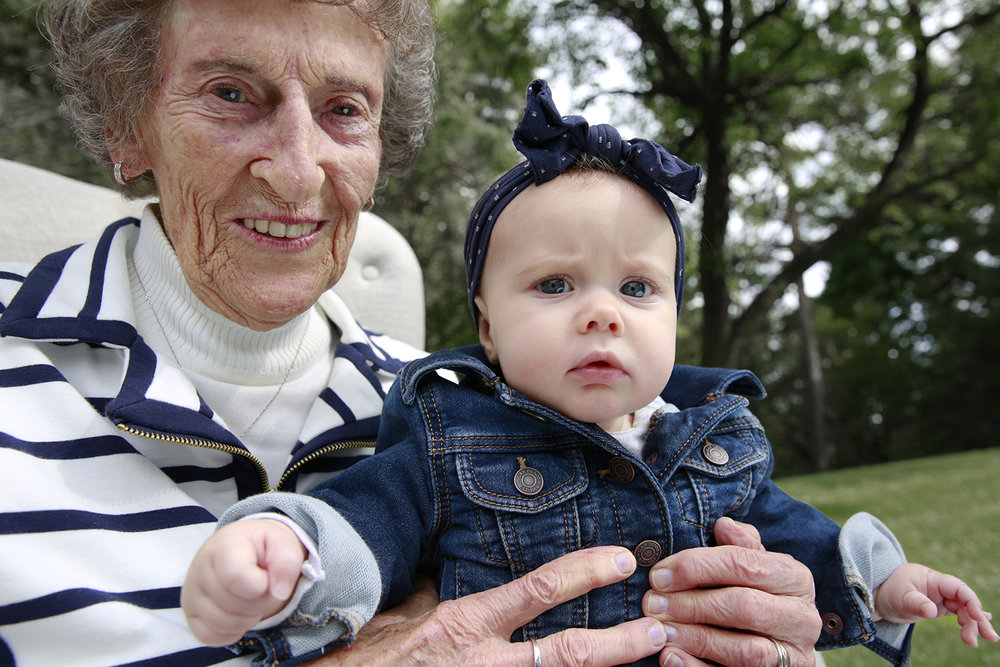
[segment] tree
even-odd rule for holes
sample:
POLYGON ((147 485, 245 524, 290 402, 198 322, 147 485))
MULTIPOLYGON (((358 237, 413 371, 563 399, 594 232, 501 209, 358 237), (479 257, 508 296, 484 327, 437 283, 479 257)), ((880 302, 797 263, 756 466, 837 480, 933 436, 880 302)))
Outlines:
POLYGON ((533 17, 529 10, 506 1, 485 3, 443 0, 435 5, 439 36, 435 59, 439 70, 434 127, 416 164, 406 175, 393 179, 377 197, 376 213, 382 213, 398 227, 413 245, 424 270, 427 320, 427 346, 429 350, 472 343, 478 340, 467 305, 463 254, 465 226, 473 204, 496 176, 519 160, 510 136, 524 106, 524 91, 534 68, 545 59, 545 51, 524 41, 533 17))
POLYGON ((74 134, 68 122, 59 113, 60 98, 55 89, 55 75, 50 67, 51 51, 37 24, 37 2, 29 0, 0 0, 0 51, 3 55, 0 65, 0 115, 4 120, 0 127, 0 156, 52 170, 82 180, 109 185, 107 177, 87 156, 77 149, 74 134))
MULTIPOLYGON (((853 238, 872 230, 895 226, 886 209, 952 178, 963 166, 985 157, 983 144, 972 139, 983 123, 961 130, 965 135, 948 154, 928 154, 927 136, 936 132, 956 133, 948 120, 957 101, 976 89, 969 80, 953 76, 962 66, 962 45, 984 30, 995 30, 1000 10, 993 2, 943 3, 843 1, 824 4, 756 1, 564 0, 539 6, 549 20, 594 31, 593 24, 615 22, 636 38, 639 47, 615 54, 627 61, 635 87, 610 92, 631 95, 654 114, 677 153, 702 163, 706 170, 694 284, 701 294, 703 364, 734 365, 749 337, 765 335, 768 315, 805 270, 821 261, 832 262, 853 238), (736 218, 763 234, 754 257, 734 257, 729 230, 736 218), (791 191, 795 190, 805 241, 793 250, 782 222, 791 191), (739 264, 755 266, 752 277, 759 287, 741 290, 739 264), (593 16, 593 23, 580 23, 580 16, 593 16), (745 301, 734 302, 731 295, 740 294, 745 301)), ((594 39, 566 29, 563 53, 575 68, 595 62, 594 39)))
MULTIPOLYGON (((674 152, 706 168, 698 236, 690 235, 689 305, 684 316, 698 327, 700 353, 704 365, 749 366, 765 377, 775 399, 762 405, 772 440, 792 453, 791 467, 822 467, 828 454, 834 465, 942 449, 936 439, 950 437, 947 447, 968 448, 978 441, 957 429, 958 422, 980 424, 974 414, 989 414, 985 402, 970 398, 950 369, 976 365, 993 369, 997 356, 976 337, 993 321, 998 284, 984 269, 1000 266, 1000 255, 974 244, 996 236, 995 195, 1000 189, 997 112, 1000 6, 986 0, 795 3, 786 1, 537 0, 538 11, 559 28, 548 33, 559 43, 560 64, 592 98, 627 97, 654 116, 653 133, 674 152), (797 286, 808 269, 822 262, 830 266, 831 295, 817 302, 811 358, 801 312, 795 317, 797 286), (632 82, 610 90, 592 82, 610 57, 625 62, 632 82), (929 415, 911 416, 932 397, 949 405, 952 417, 928 428, 929 415), (952 345, 925 330, 931 323, 964 338, 975 332, 973 349, 952 345), (929 262, 956 268, 947 276, 926 276, 912 270, 929 262), (936 242, 963 239, 946 263, 936 242), (814 397, 824 392, 828 400, 805 400, 811 385, 814 397), (800 235, 794 239, 790 220, 798 221, 800 235), (828 432, 831 448, 815 438, 828 432), (912 436, 922 440, 920 447, 906 446, 912 436), (913 247, 914 232, 924 244, 913 247)), ((997 389, 996 374, 972 383, 980 389, 997 389)))

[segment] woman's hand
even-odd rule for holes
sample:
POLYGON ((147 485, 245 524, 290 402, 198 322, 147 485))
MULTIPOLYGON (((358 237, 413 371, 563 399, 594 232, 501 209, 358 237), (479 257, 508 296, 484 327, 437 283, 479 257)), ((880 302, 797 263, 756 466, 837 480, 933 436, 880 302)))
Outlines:
POLYGON ((780 642, 788 653, 792 665, 815 665, 814 645, 821 632, 821 620, 815 605, 814 583, 809 569, 788 555, 765 551, 754 527, 723 517, 715 526, 715 538, 720 546, 685 550, 667 557, 650 570, 651 589, 644 598, 643 607, 647 615, 667 623, 667 633, 678 635, 661 654, 661 665, 675 667, 706 664, 703 660, 725 665, 778 665, 778 649, 773 640, 780 642))
MULTIPOLYGON (((490 590, 438 604, 432 586, 426 587, 398 607, 377 616, 359 633, 357 641, 311 663, 315 667, 362 665, 461 665, 465 667, 496 665, 534 665, 533 647, 530 642, 510 642, 509 638, 515 630, 554 606, 577 597, 592 589, 623 580, 635 570, 635 559, 629 551, 616 547, 596 547, 565 555, 510 583, 490 590)), ((641 618, 612 628, 599 630, 570 629, 537 640, 544 667, 561 667, 574 665, 607 666, 631 662, 655 653, 664 646, 665 636, 661 623, 653 618, 641 618)))

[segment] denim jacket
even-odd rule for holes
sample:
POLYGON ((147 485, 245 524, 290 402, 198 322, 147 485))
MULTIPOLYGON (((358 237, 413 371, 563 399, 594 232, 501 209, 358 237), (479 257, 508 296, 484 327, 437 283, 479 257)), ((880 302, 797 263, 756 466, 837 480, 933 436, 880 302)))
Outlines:
MULTIPOLYGON (((398 602, 412 591, 411 581, 420 567, 433 571, 442 599, 451 599, 504 584, 568 552, 595 545, 621 545, 634 551, 640 567, 624 582, 600 588, 546 612, 514 633, 512 641, 541 637, 569 627, 609 627, 640 616, 651 564, 680 549, 713 545, 712 526, 725 515, 756 526, 767 549, 789 553, 812 570, 824 627, 818 649, 865 643, 895 664, 906 664, 909 640, 900 651, 880 641, 865 605, 864 585, 843 564, 838 546, 839 526, 815 509, 788 496, 771 481, 772 451, 759 422, 748 409, 748 397, 764 397, 763 387, 751 372, 677 366, 662 396, 681 411, 654 415, 643 459, 638 458, 596 425, 577 422, 539 405, 506 385, 477 347, 436 353, 406 366, 389 392, 383 413, 376 456, 357 463, 309 493, 338 511, 373 552, 382 578, 381 607, 398 602), (437 375, 443 368, 455 371, 462 380, 458 384, 437 375)), ((341 542, 324 535, 313 535, 321 542, 341 542)), ((340 575, 326 567, 329 580, 340 575)), ((267 509, 259 504, 246 512, 267 509)))

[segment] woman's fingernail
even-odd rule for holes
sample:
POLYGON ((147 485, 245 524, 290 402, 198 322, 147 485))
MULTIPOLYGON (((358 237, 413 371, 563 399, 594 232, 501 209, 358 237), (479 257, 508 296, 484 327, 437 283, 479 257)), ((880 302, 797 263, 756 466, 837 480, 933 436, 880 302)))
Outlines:
POLYGON ((614 558, 614 562, 619 571, 624 574, 630 573, 635 569, 632 557, 627 554, 622 553, 615 556, 614 558))
POLYGON ((666 596, 655 594, 650 594, 648 600, 648 612, 654 614, 659 614, 667 611, 668 604, 666 596))
POLYGON ((665 645, 667 638, 663 625, 659 623, 654 623, 650 628, 648 632, 651 643, 653 647, 658 649, 665 645))
POLYGON ((661 663, 663 667, 683 667, 683 662, 680 657, 673 653, 667 653, 663 658, 661 663))
POLYGON ((673 579, 671 571, 666 568, 659 568, 651 571, 651 582, 653 587, 659 589, 664 589, 670 586, 673 579))

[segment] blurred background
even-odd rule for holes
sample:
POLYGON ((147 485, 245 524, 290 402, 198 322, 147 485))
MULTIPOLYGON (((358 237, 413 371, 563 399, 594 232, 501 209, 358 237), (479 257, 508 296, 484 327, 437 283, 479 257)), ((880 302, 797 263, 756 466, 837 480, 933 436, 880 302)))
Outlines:
MULTIPOLYGON (((997 220, 1000 162, 1000 6, 993 0, 561 0, 438 0, 434 5, 440 25, 436 125, 417 164, 378 194, 375 212, 395 224, 415 247, 425 274, 429 349, 472 343, 476 335, 465 305, 462 243, 468 211, 482 189, 518 159, 509 138, 523 108, 525 87, 535 76, 550 79, 562 114, 584 113, 592 123, 613 122, 628 136, 652 137, 689 162, 701 164, 707 174, 695 204, 678 206, 687 232, 689 279, 678 344, 679 363, 750 368, 763 379, 771 397, 755 405, 777 452, 778 476, 995 447, 997 436, 996 404, 1000 387, 1000 225, 997 220)), ((35 1, 0 0, 0 155, 103 185, 110 178, 80 153, 59 109, 46 43, 38 28, 35 1)))
MULTIPOLYGON (((959 575, 976 588, 989 609, 1000 605, 1000 505, 997 401, 1000 396, 1000 220, 1000 5, 994 0, 436 0, 439 75, 435 127, 414 168, 378 193, 375 211, 402 231, 414 247, 424 269, 429 350, 476 341, 466 305, 462 247, 468 210, 494 176, 519 161, 509 139, 523 108, 525 87, 536 76, 549 79, 562 114, 584 113, 592 123, 611 122, 629 136, 651 137, 707 173, 695 204, 678 206, 688 236, 687 297, 680 323, 678 363, 750 368, 763 379, 771 397, 754 405, 774 446, 780 485, 840 521, 862 508, 880 516, 895 530, 910 558, 959 575)), ((59 114, 59 100, 33 0, 0 0, 0 155, 106 186, 111 178, 76 149, 73 134, 59 114)), ((922 623, 914 639, 914 665, 1000 665, 1000 646, 970 650, 960 643, 954 618, 922 623)), ((864 648, 828 653, 830 667, 886 664, 864 648)))

